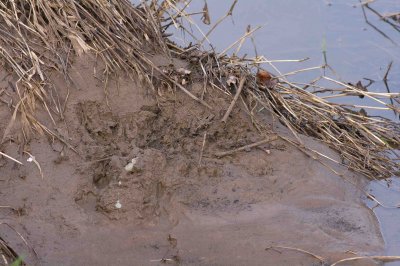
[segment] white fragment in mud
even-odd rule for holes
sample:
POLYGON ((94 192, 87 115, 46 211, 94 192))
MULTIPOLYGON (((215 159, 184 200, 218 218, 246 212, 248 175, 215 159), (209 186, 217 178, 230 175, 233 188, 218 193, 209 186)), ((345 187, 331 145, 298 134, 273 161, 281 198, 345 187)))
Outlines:
POLYGON ((122 205, 118 199, 115 205, 116 208, 119 209, 123 206, 122 205))
POLYGON ((184 75, 188 75, 191 74, 191 71, 183 68, 179 68, 178 70, 177 68, 177 72, 184 75))
POLYGON ((182 79, 182 83, 181 81, 182 85, 186 85, 187 83, 186 79, 182 79))
POLYGON ((119 180, 118 185, 121 186, 122 184, 121 180, 120 182, 119 180))
POLYGON ((131 172, 133 170, 134 166, 137 162, 137 159, 139 158, 136 157, 132 159, 130 163, 129 163, 125 166, 125 170, 128 172, 131 172))
POLYGON ((229 76, 229 77, 226 82, 228 86, 235 85, 237 82, 238 78, 235 76, 229 76))
POLYGON ((43 174, 41 167, 39 163, 35 158, 35 156, 34 156, 28 152, 26 151, 23 152, 29 155, 29 159, 28 157, 27 162, 34 162, 37 167, 39 170, 40 174, 43 180, 44 177, 43 174))

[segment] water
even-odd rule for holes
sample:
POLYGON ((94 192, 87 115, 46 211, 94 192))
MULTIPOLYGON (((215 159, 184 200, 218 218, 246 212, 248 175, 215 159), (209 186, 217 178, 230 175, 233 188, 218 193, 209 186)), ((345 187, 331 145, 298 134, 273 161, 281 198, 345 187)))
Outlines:
MULTIPOLYGON (((301 63, 275 63, 276 67, 283 73, 310 67, 320 66, 324 63, 323 52, 324 43, 326 43, 327 59, 330 66, 338 73, 339 78, 331 73, 326 73, 336 79, 354 83, 360 80, 365 84, 369 83, 362 78, 367 78, 377 81, 368 89, 379 92, 388 92, 382 81, 389 63, 393 61, 388 84, 392 92, 398 92, 400 87, 400 33, 382 21, 370 11, 366 10, 367 16, 369 21, 387 34, 393 41, 388 40, 371 27, 366 24, 359 2, 355 0, 342 0, 329 2, 322 0, 300 0, 296 1, 286 0, 254 0, 250 2, 239 0, 234 10, 232 18, 228 18, 213 31, 209 38, 210 42, 220 52, 242 36, 249 24, 254 28, 259 25, 264 26, 253 35, 259 55, 265 55, 269 60, 280 59, 295 59, 310 58, 306 61, 301 63)), ((227 13, 233 1, 208 0, 208 5, 212 25, 221 17, 227 13)), ((400 9, 400 0, 378 0, 376 4, 370 5, 383 13, 389 13, 400 9)), ((321 75, 321 70, 314 70, 292 76, 288 79, 298 82, 308 82, 321 75)), ((253 43, 248 39, 243 45, 239 54, 254 57, 255 53, 253 43)), ((191 3, 189 11, 197 11, 202 10, 205 1, 196 0, 191 3)), ((375 115, 381 115, 395 120, 394 114, 389 112, 378 112, 371 110, 368 114, 375 115)), ((199 15, 193 19, 201 28, 203 32, 207 32, 210 27, 203 24, 199 15)), ((187 33, 183 42, 179 35, 174 35, 175 41, 181 44, 193 41, 187 33)), ((378 105, 372 101, 363 100, 362 105, 378 105)), ((201 33, 192 25, 195 35, 201 39, 201 33)), ((353 100, 347 100, 340 99, 341 103, 354 104, 353 100)), ((265 65, 266 68, 272 70, 269 66, 265 65)), ((330 84, 319 83, 325 86, 330 84)), ((236 50, 232 48, 231 53, 236 50)))
MULTIPOLYGON (((215 29, 209 37, 210 42, 220 52, 243 35, 248 25, 254 28, 259 25, 265 25, 253 35, 258 53, 271 60, 278 59, 295 59, 310 58, 306 61, 301 63, 279 63, 275 64, 283 74, 296 70, 322 65, 324 61, 323 56, 323 43, 326 42, 327 62, 337 73, 338 77, 331 73, 327 74, 347 82, 355 83, 360 80, 366 85, 365 77, 375 81, 368 89, 378 92, 388 92, 382 80, 387 70, 389 63, 394 62, 388 77, 388 85, 391 92, 400 92, 400 33, 394 29, 369 10, 365 10, 368 21, 384 33, 385 37, 375 29, 366 23, 359 0, 338 0, 334 1, 322 0, 262 0, 244 1, 239 0, 234 10, 232 18, 227 19, 215 29)), ((400 210, 377 207, 372 209, 378 218, 386 245, 386 255, 400 255, 400 210)), ((391 187, 387 187, 385 182, 372 182, 369 188, 372 194, 388 205, 400 205, 400 180, 393 178, 391 187)), ((207 0, 212 25, 221 17, 227 13, 233 1, 207 0)), ((400 11, 400 0, 378 0, 370 6, 382 14, 400 11)), ((320 75, 321 69, 290 77, 290 79, 299 82, 308 82, 320 75)), ((255 52, 254 47, 251 41, 247 40, 240 50, 239 55, 248 55, 254 58, 255 52)), ((398 118, 392 112, 369 111, 369 115, 378 115, 397 120, 398 118)), ((190 5, 189 11, 198 11, 203 9, 204 1, 194 0, 190 5)), ((183 44, 193 40, 187 34, 184 40, 175 36, 174 41, 183 44)), ((202 24, 200 16, 194 21, 201 26, 202 32, 207 32, 210 27, 202 24)), ((360 100, 359 105, 374 105, 374 101, 360 100)), ((192 25, 194 34, 201 39, 201 33, 192 25)), ((385 265, 400 265, 399 261, 385 265)), ((348 103, 354 104, 354 99, 350 99, 348 103)), ((372 202, 368 202, 371 208, 373 207, 372 202)), ((347 100, 340 99, 341 103, 347 100)))
MULTIPOLYGON (((398 222, 400 219, 400 211, 395 209, 388 209, 380 207, 373 208, 376 206, 371 202, 368 203, 369 207, 371 207, 378 218, 383 236, 386 243, 386 251, 388 255, 399 255, 400 249, 400 226, 398 222)), ((387 183, 384 181, 371 182, 370 186, 370 193, 379 199, 383 199, 385 204, 391 206, 400 206, 400 180, 394 178, 389 180, 391 184, 390 188, 388 188, 387 183)), ((400 265, 399 261, 394 263, 387 263, 384 265, 389 266, 400 265)))

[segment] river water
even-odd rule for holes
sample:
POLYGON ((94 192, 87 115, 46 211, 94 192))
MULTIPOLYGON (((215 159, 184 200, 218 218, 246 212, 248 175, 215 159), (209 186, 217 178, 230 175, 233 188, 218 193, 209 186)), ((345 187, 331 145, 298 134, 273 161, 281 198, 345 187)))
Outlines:
MULTIPOLYGON (((320 0, 270 0, 266 1, 262 0, 243 1, 239 0, 236 5, 232 17, 228 18, 215 29, 208 38, 217 51, 223 50, 242 36, 245 32, 248 25, 252 27, 264 26, 253 34, 258 54, 263 55, 269 60, 296 59, 310 58, 302 63, 287 62, 274 64, 283 73, 311 67, 321 66, 324 62, 323 50, 326 50, 327 61, 337 74, 329 73, 331 77, 354 83, 361 81, 367 85, 367 78, 376 81, 368 88, 372 91, 388 92, 382 81, 390 62, 394 62, 388 76, 388 85, 391 92, 398 92, 400 87, 400 32, 394 30, 392 26, 383 22, 372 11, 365 9, 366 15, 370 23, 388 36, 386 37, 365 22, 361 6, 358 0, 340 0, 336 1, 320 0)), ((233 1, 225 1, 209 0, 207 3, 212 25, 230 9, 233 1)), ((400 10, 400 0, 379 0, 370 5, 380 13, 385 14, 400 10)), ((308 82, 321 75, 321 69, 309 71, 288 77, 291 81, 308 82)), ((248 39, 241 48, 238 55, 255 56, 254 44, 248 39)), ((191 2, 189 11, 202 11, 205 1, 196 0, 191 2)), ((203 24, 199 17, 193 19, 205 34, 211 27, 203 24)), ((380 115, 394 119, 394 114, 390 112, 377 112, 370 110, 369 115, 380 115)), ((174 35, 174 41, 180 43, 193 41, 187 33, 183 42, 179 35, 174 35)), ((195 35, 201 39, 201 34, 195 26, 191 26, 195 35)), ((364 100, 363 105, 370 105, 375 103, 364 100)), ((229 51, 235 52, 235 47, 229 51)), ((346 100, 340 99, 341 104, 346 100)), ((206 49, 211 47, 204 45, 206 49)), ((326 86, 330 84, 320 84, 326 86)))
MULTIPOLYGON (((303 62, 287 62, 275 63, 276 67, 283 73, 311 67, 319 66, 324 63, 323 51, 326 51, 327 61, 337 74, 327 73, 344 81, 354 83, 361 81, 366 84, 368 78, 375 81, 368 89, 372 91, 385 92, 400 92, 400 32, 390 25, 379 18, 372 10, 364 8, 365 14, 359 0, 257 0, 247 1, 239 0, 236 5, 232 16, 226 19, 213 31, 209 37, 210 42, 216 50, 221 51, 240 38, 246 31, 248 24, 253 28, 260 25, 264 26, 252 35, 258 55, 264 55, 268 60, 285 59, 295 59, 310 58, 303 62), (388 75, 388 87, 383 83, 383 78, 391 61, 392 65, 388 75)), ((396 209, 374 208, 373 202, 367 202, 378 218, 386 245, 386 255, 400 255, 400 210, 396 209)), ((400 201, 400 179, 393 178, 389 188, 386 181, 378 182, 372 182, 369 187, 371 193, 388 205, 398 205, 400 201)), ((208 0, 207 3, 212 25, 230 9, 233 1, 208 0)), ((377 0, 369 5, 381 15, 400 11, 400 0, 377 0)), ((308 82, 321 75, 322 70, 318 69, 290 77, 291 81, 308 82)), ((248 39, 241 48, 238 54, 254 57, 255 51, 253 43, 248 39)), ((202 11, 205 1, 196 0, 191 2, 188 12, 202 11)), ((378 115, 397 120, 396 115, 388 111, 369 111, 369 115, 378 115)), ((183 38, 179 38, 177 34, 172 37, 178 43, 183 44, 193 40, 188 34, 183 38)), ((202 23, 199 15, 194 21, 200 26, 200 30, 206 33, 211 27, 202 23)), ((201 39, 201 31, 192 25, 193 33, 201 39)), ((366 100, 360 100, 361 105, 374 105, 366 100)), ((399 262, 385 264, 388 265, 400 265, 399 262)), ((354 104, 354 99, 349 99, 349 104, 354 104)), ((340 103, 346 103, 346 99, 340 99, 340 103)), ((211 48, 206 43, 205 48, 211 48)))

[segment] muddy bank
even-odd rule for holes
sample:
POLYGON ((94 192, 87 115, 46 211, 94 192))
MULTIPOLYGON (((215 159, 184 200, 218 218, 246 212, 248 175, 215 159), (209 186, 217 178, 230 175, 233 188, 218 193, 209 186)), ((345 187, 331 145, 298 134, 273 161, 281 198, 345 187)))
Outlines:
MULTIPOLYGON (((38 109, 40 121, 57 134, 58 138, 35 136, 26 143, 17 123, 2 146, 4 152, 23 162, 23 167, 4 158, 0 158, 0 205, 13 207, 0 209, 1 221, 9 224, 25 237, 28 243, 38 254, 37 259, 14 231, 2 230, 0 235, 20 254, 26 255, 28 264, 57 265, 159 265, 163 259, 168 263, 190 265, 319 265, 319 260, 299 252, 267 248, 274 245, 301 248, 327 258, 328 263, 348 256, 380 254, 384 246, 374 215, 362 204, 362 194, 346 181, 330 172, 319 163, 286 142, 279 140, 251 149, 220 158, 215 156, 216 152, 234 149, 263 139, 247 114, 244 106, 238 102, 226 124, 219 122, 230 104, 232 98, 218 90, 209 90, 204 99, 213 109, 209 110, 173 88, 160 86, 158 92, 136 84, 130 79, 122 76, 117 79, 110 79, 108 89, 104 92, 104 82, 93 71, 95 64, 98 74, 103 70, 90 56, 82 56, 75 61, 70 71, 71 83, 66 82, 58 73, 51 77, 56 87, 65 88, 58 97, 65 102, 64 119, 58 119, 55 127, 43 110, 38 109), (43 175, 43 180, 36 165, 27 161, 28 156, 21 151, 29 151, 40 165, 43 175), (126 167, 133 159, 135 164, 126 171, 126 167)), ((289 132, 265 112, 261 112, 258 118, 266 127, 290 138, 289 132)), ((7 102, 12 99, 12 88, 8 84, 15 81, 2 70, 0 87, 5 89, 2 99, 7 102)), ((6 104, 0 104, 0 136, 4 132, 12 112, 6 104)), ((313 139, 302 137, 307 145, 336 159, 337 155, 313 139)), ((346 174, 355 183, 365 186, 365 178, 346 171, 344 167, 331 164, 333 168, 346 174)), ((189 85, 190 92, 200 97, 203 90, 202 84, 189 85)))

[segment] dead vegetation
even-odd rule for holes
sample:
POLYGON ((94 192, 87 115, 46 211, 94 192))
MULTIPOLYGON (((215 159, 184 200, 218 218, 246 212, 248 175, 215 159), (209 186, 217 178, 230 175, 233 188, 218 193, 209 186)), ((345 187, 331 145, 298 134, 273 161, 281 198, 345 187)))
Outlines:
POLYGON ((0 55, 8 71, 19 78, 12 85, 19 98, 19 102, 13 105, 14 113, 2 139, 4 141, 18 114, 24 126, 25 134, 32 128, 39 132, 45 132, 53 135, 51 131, 35 119, 34 115, 38 102, 42 104, 55 124, 54 115, 62 118, 65 105, 58 97, 57 88, 48 83, 48 73, 54 70, 64 74, 65 79, 73 83, 68 76, 68 69, 74 56, 78 56, 83 53, 90 52, 103 60, 106 65, 104 76, 105 89, 107 85, 107 76, 121 69, 130 75, 151 84, 148 64, 145 59, 149 52, 169 53, 158 26, 157 16, 152 15, 152 10, 144 4, 143 9, 135 8, 127 1, 30 1, 1 1, 0 6, 0 55))
MULTIPOLYGON (((283 253, 279 250, 297 252, 305 254, 310 256, 314 258, 319 261, 320 265, 334 266, 339 265, 353 261, 364 260, 372 260, 376 262, 384 262, 382 263, 399 261, 400 260, 400 256, 355 256, 343 259, 337 261, 332 263, 328 263, 326 258, 320 257, 322 256, 317 255, 305 250, 294 247, 278 246, 271 246, 264 249, 267 251, 271 250, 275 251, 279 253, 283 253)), ((352 255, 357 255, 356 253, 352 252, 345 252, 352 255)))
MULTIPOLYGON (((172 24, 189 32, 176 18, 189 18, 183 9, 167 1, 158 5, 156 1, 146 1, 136 8, 127 1, 102 1, 98 0, 82 1, 32 1, 3 1, 0 5, 0 54, 9 73, 18 77, 14 84, 10 84, 20 100, 12 106, 14 112, 1 140, 4 142, 17 117, 22 120, 24 133, 27 138, 31 129, 58 137, 52 131, 35 118, 35 111, 38 104, 46 110, 55 125, 55 115, 62 119, 65 103, 58 97, 57 88, 48 82, 48 73, 54 70, 64 74, 65 80, 69 80, 68 69, 74 57, 89 52, 94 54, 104 62, 106 67, 103 74, 104 90, 107 94, 108 77, 121 70, 155 89, 155 84, 160 84, 160 80, 172 87, 179 88, 195 100, 209 107, 203 98, 209 89, 219 89, 227 93, 234 93, 239 86, 233 103, 240 98, 251 115, 255 116, 260 109, 266 109, 270 111, 293 132, 297 139, 297 145, 302 148, 302 143, 297 134, 301 133, 320 139, 341 154, 342 161, 336 163, 347 165, 350 169, 362 173, 371 178, 385 178, 399 174, 399 163, 391 159, 400 143, 400 125, 383 117, 370 117, 361 110, 370 109, 391 110, 399 114, 399 93, 381 93, 369 92, 361 83, 354 85, 335 80, 327 76, 319 77, 309 84, 300 85, 289 82, 286 78, 290 74, 282 75, 277 68, 277 76, 269 75, 260 80, 260 64, 266 62, 273 66, 271 62, 262 57, 249 59, 226 55, 227 50, 239 45, 255 30, 248 29, 245 35, 222 53, 202 51, 201 43, 206 39, 207 35, 198 44, 183 48, 174 44, 165 37, 163 32, 169 27, 164 24, 172 20, 172 24), (169 58, 180 58, 191 62, 192 75, 197 77, 197 81, 204 83, 204 92, 199 96, 192 95, 186 83, 179 79, 177 74, 169 73, 153 64, 148 58, 155 54, 161 54, 169 58), (327 99, 342 96, 365 97, 374 101, 378 106, 348 106, 332 103, 327 99), (317 85, 319 80, 325 80, 336 84, 340 89, 323 88, 317 85), (169 12, 167 17, 160 16, 166 12, 169 12), (395 104, 387 104, 388 99, 395 104)), ((231 15, 234 3, 227 16, 231 15)), ((223 121, 228 119, 229 111, 223 121)))
MULTIPOLYGON (((23 123, 24 137, 29 138, 29 132, 33 130, 65 141, 35 118, 35 112, 39 105, 46 110, 55 126, 57 118, 62 119, 67 99, 61 99, 55 86, 49 82, 49 72, 56 71, 63 74, 65 79, 73 84, 68 73, 73 58, 84 53, 92 53, 104 62, 105 70, 102 76, 106 96, 109 76, 121 71, 157 90, 160 84, 181 90, 193 99, 210 108, 205 99, 208 90, 219 89, 228 94, 235 94, 230 109, 236 104, 243 103, 259 130, 266 131, 257 118, 260 110, 267 109, 292 131, 297 140, 290 142, 318 158, 327 157, 309 149, 302 144, 299 133, 315 137, 340 153, 342 159, 336 163, 347 165, 349 169, 362 173, 372 179, 380 179, 399 174, 399 163, 393 157, 398 158, 396 151, 400 143, 400 125, 382 117, 369 117, 364 110, 369 109, 389 110, 399 114, 400 93, 380 93, 370 92, 360 83, 354 85, 323 75, 308 84, 297 84, 288 81, 287 76, 295 73, 281 74, 272 62, 261 56, 254 58, 240 58, 236 55, 244 41, 258 28, 248 29, 244 35, 221 53, 204 50, 202 45, 215 26, 196 44, 185 47, 178 46, 167 38, 165 32, 171 25, 188 32, 181 20, 194 24, 185 10, 187 3, 180 7, 173 1, 144 1, 136 7, 126 0, 52 1, 7 1, 0 2, 0 55, 5 69, 12 75, 16 76, 16 82, 10 85, 20 101, 12 104, 13 114, 2 138, 2 143, 6 140, 17 118, 23 123), (161 54, 168 58, 177 58, 189 61, 191 69, 182 74, 192 76, 191 81, 204 83, 204 91, 200 96, 190 93, 190 86, 179 71, 169 72, 154 65, 148 57, 155 54, 161 54), (365 97, 375 102, 376 106, 347 105, 332 103, 327 99, 340 97, 365 97), (259 66, 265 62, 276 70, 276 75, 269 74, 259 66), (331 82, 340 88, 334 89, 318 86, 320 80, 331 82), (226 53, 235 47, 237 51, 230 57, 226 53)), ((232 14, 235 0, 227 15, 218 20, 217 24, 232 14)), ((202 17, 207 18, 207 6, 205 6, 202 17)), ((326 64, 315 68, 325 69, 330 66, 326 64)), ((222 121, 230 118, 228 110, 222 121)), ((311 70, 304 69, 297 72, 311 70)))
POLYGON ((372 8, 373 3, 377 0, 368 0, 363 2, 359 0, 362 10, 365 21, 367 25, 368 25, 382 36, 391 42, 395 45, 399 45, 391 38, 379 27, 372 23, 368 20, 369 15, 367 12, 368 10, 372 15, 376 16, 383 22, 389 26, 395 31, 400 34, 400 12, 393 12, 385 14, 382 14, 373 7, 372 8))
POLYGON ((18 259, 18 255, 17 254, 12 248, 8 246, 6 242, 0 237, 0 255, 2 259, 3 265, 8 265, 18 259))
MULTIPOLYGON (((243 36, 219 54, 213 50, 197 58, 193 58, 193 50, 199 49, 215 27, 210 29, 197 44, 180 50, 179 56, 184 59, 190 59, 197 63, 194 67, 201 73, 200 82, 204 82, 205 92, 209 87, 220 89, 225 92, 235 94, 232 104, 234 104, 240 96, 250 115, 255 116, 260 110, 265 109, 270 111, 285 125, 292 131, 298 141, 290 142, 305 151, 303 144, 297 133, 314 137, 324 142, 341 154, 341 161, 334 161, 345 165, 350 169, 363 174, 372 179, 380 179, 399 174, 399 163, 391 159, 400 157, 396 151, 400 143, 400 125, 394 121, 380 117, 370 117, 365 110, 379 110, 392 111, 398 116, 400 112, 400 93, 383 93, 369 92, 366 86, 359 81, 356 85, 332 78, 324 74, 316 78, 308 84, 302 84, 291 82, 286 77, 302 72, 318 69, 323 70, 327 69, 332 70, 325 60, 324 65, 303 69, 290 73, 283 74, 274 66, 274 62, 267 59, 263 56, 258 56, 254 58, 241 58, 236 56, 244 42, 259 27, 252 29, 248 28, 243 36), (370 106, 338 104, 328 101, 332 98, 355 97, 354 102, 359 102, 356 98, 367 98, 377 105, 370 106), (273 75, 261 68, 260 64, 267 64, 277 73, 273 75), (319 82, 330 82, 334 88, 319 85, 319 82), (241 93, 243 79, 245 79, 245 90, 241 93), (230 50, 234 50, 232 57, 225 54, 230 50)), ((189 25, 193 27, 193 22, 185 12, 185 4, 182 9, 174 8, 175 14, 171 14, 172 17, 184 17, 183 21, 175 21, 175 26, 192 35, 189 25)), ((217 20, 216 25, 231 14, 236 2, 235 0, 226 15, 217 20)), ((312 157, 326 157, 316 151, 308 150, 312 157)), ((229 109, 226 114, 222 121, 226 121, 229 109)), ((206 6, 202 12, 208 12, 206 6)), ((386 77, 391 68, 387 69, 386 77)))
MULTIPOLYGON (((168 28, 174 26, 192 34, 181 21, 192 23, 190 16, 185 12, 186 5, 179 7, 172 1, 144 1, 136 7, 126 0, 89 0, 85 1, 69 0, 48 1, 40 0, 5 0, 0 3, 0 55, 2 66, 16 79, 10 86, 19 100, 11 105, 13 114, 3 133, 1 144, 8 140, 9 134, 17 119, 22 122, 24 135, 27 140, 31 132, 46 134, 63 142, 72 149, 68 143, 36 118, 35 114, 38 107, 46 110, 54 126, 58 120, 62 120, 68 96, 64 99, 59 98, 59 89, 49 82, 49 75, 53 70, 62 73, 67 82, 74 83, 69 77, 69 68, 75 57, 85 53, 91 53, 104 62, 105 70, 102 76, 106 96, 109 76, 122 72, 150 87, 156 92, 161 85, 181 90, 194 100, 209 108, 206 100, 208 91, 218 89, 232 96, 232 102, 221 122, 226 122, 234 106, 242 103, 261 134, 269 134, 261 144, 276 139, 275 133, 265 127, 259 118, 262 110, 267 110, 291 130, 295 139, 285 139, 315 159, 324 158, 332 159, 304 146, 299 134, 311 136, 327 144, 341 155, 341 161, 335 161, 374 180, 400 175, 399 155, 395 152, 400 145, 400 124, 382 117, 369 117, 364 110, 373 109, 386 110, 399 115, 400 93, 371 93, 361 82, 354 85, 323 75, 308 84, 295 84, 286 78, 294 73, 282 74, 266 57, 242 58, 236 56, 245 39, 259 28, 247 29, 244 35, 221 53, 204 50, 203 45, 212 31, 222 20, 231 15, 237 1, 234 1, 226 16, 222 17, 198 42, 187 47, 181 47, 170 41, 165 33, 168 28), (190 70, 177 70, 170 72, 153 64, 149 57, 159 53, 170 59, 177 58, 190 62, 190 70), (340 97, 365 97, 377 104, 373 106, 347 105, 330 102, 329 99, 340 97), (201 82, 204 89, 200 96, 190 93, 190 82, 201 82), (269 64, 276 72, 274 76, 259 66, 265 63, 269 64), (338 87, 334 89, 320 86, 319 81, 328 81, 338 87), (236 51, 231 57, 226 53, 236 47, 236 51), (185 76, 191 76, 189 84, 185 76)), ((14 260, 17 256, 0 240, 2 251, 14 260)), ((216 156, 223 156, 260 144, 255 143, 238 149, 216 154, 216 156)), ((204 22, 211 23, 206 5, 202 13, 204 22)), ((0 155, 21 164, 17 160, 0 151, 0 155)), ((396 260, 399 258, 373 257, 379 260, 396 260)), ((315 69, 330 68, 326 64, 315 69)), ((0 89, 0 98, 4 90, 0 89)), ((311 70, 303 69, 298 72, 311 70)))

